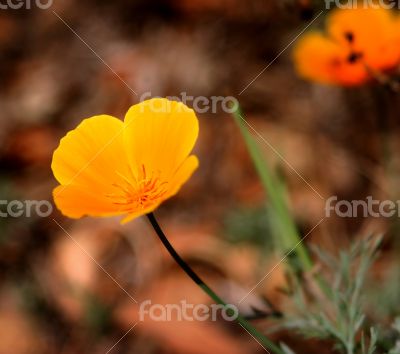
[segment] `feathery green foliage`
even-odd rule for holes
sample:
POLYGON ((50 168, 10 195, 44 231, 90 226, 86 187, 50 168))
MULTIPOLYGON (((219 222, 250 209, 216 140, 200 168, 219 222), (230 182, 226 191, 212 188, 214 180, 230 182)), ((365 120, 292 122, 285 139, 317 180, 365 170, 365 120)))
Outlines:
POLYGON ((321 275, 327 284, 331 284, 328 292, 321 292, 313 278, 297 281, 292 292, 297 311, 295 316, 287 316, 284 327, 298 330, 307 337, 313 338, 334 340, 339 351, 346 354, 374 354, 378 338, 376 329, 370 328, 368 338, 363 333, 365 315, 363 309, 363 299, 362 295, 363 287, 368 271, 375 259, 381 242, 381 236, 375 239, 371 238, 358 242, 347 251, 341 251, 338 257, 330 255, 317 248, 316 252, 326 271, 325 275, 321 275), (361 332, 361 340, 359 335, 361 332))

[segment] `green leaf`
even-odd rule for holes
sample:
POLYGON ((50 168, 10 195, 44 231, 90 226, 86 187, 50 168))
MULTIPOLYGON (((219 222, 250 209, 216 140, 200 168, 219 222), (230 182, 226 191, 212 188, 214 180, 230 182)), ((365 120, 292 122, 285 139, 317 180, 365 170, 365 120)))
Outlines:
POLYGON ((238 126, 243 137, 255 167, 271 205, 272 213, 270 220, 273 224, 273 229, 277 231, 273 234, 276 239, 276 244, 280 245, 283 252, 294 252, 297 256, 302 266, 303 270, 310 270, 312 267, 312 261, 301 239, 296 226, 288 208, 285 197, 286 191, 282 182, 267 164, 260 148, 248 130, 248 124, 244 117, 238 105, 234 111, 233 116, 238 126))

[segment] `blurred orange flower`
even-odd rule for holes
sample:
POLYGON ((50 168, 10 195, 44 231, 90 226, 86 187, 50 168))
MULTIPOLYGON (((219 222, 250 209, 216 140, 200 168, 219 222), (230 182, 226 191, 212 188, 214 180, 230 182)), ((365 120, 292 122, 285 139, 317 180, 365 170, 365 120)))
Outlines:
POLYGON ((294 60, 297 71, 303 78, 322 83, 335 84, 348 86, 359 85, 377 77, 383 72, 393 69, 400 63, 400 38, 398 30, 400 27, 398 19, 391 10, 380 8, 364 8, 360 6, 352 9, 336 9, 328 16, 326 33, 318 32, 311 32, 303 36, 294 50, 294 60))
POLYGON ((153 211, 164 201, 177 193, 183 184, 187 181, 198 166, 198 158, 193 155, 189 156, 198 137, 198 120, 193 110, 180 103, 165 99, 157 98, 132 106, 127 113, 124 122, 112 116, 102 115, 83 120, 76 129, 72 130, 60 141, 60 145, 53 154, 52 169, 55 177, 60 184, 53 192, 55 204, 64 215, 73 218, 79 218, 83 216, 102 216, 125 215, 123 223, 153 211))

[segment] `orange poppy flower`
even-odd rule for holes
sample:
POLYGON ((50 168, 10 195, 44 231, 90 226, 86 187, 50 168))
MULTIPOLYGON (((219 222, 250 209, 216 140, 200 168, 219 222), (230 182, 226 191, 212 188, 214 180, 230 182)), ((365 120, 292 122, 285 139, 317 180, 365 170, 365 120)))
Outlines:
POLYGON ((193 155, 189 156, 198 137, 198 121, 194 111, 181 103, 157 98, 140 103, 131 107, 122 121, 112 116, 102 115, 83 120, 78 126, 61 139, 60 144, 53 154, 52 169, 55 177, 60 184, 53 192, 55 204, 64 215, 73 218, 79 218, 83 216, 103 216, 124 215, 123 223, 131 220, 136 217, 153 211, 164 201, 177 193, 183 184, 187 181, 198 166, 198 158, 193 155))
POLYGON ((383 72, 393 69, 400 63, 400 50, 397 19, 391 10, 380 8, 364 8, 360 6, 352 9, 336 9, 328 16, 326 33, 312 32, 303 36, 294 50, 294 58, 296 69, 302 77, 317 82, 350 86, 362 84, 383 72))

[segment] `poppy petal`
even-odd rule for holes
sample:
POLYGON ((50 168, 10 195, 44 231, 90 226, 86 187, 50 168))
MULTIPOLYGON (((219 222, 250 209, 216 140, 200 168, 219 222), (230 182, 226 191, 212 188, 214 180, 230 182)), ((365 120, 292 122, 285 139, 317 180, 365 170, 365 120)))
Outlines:
POLYGON ((148 174, 159 174, 162 179, 168 180, 187 157, 193 148, 198 136, 199 127, 197 118, 193 110, 181 103, 161 98, 155 98, 133 106, 128 111, 125 118, 125 127, 124 136, 128 158, 131 164, 133 172, 139 174, 144 165, 148 174))
POLYGON ((106 193, 112 182, 116 180, 116 173, 123 175, 129 175, 129 165, 125 156, 123 141, 123 132, 124 126, 122 121, 114 117, 102 115, 86 119, 81 122, 77 128, 71 131, 60 141, 60 145, 55 151, 53 155, 52 168, 54 175, 61 185, 76 185, 88 187, 91 191, 97 189, 102 192, 106 193))
POLYGON ((192 155, 188 157, 178 169, 172 178, 169 187, 169 191, 166 197, 168 198, 178 193, 183 184, 187 181, 198 167, 199 163, 197 156, 192 155))
POLYGON ((297 71, 302 77, 319 82, 328 83, 335 83, 335 72, 333 71, 333 67, 336 63, 340 64, 342 57, 339 47, 333 42, 319 33, 309 33, 301 38, 294 51, 294 60, 297 71))
POLYGON ((77 186, 69 185, 64 186, 60 185, 53 190, 54 201, 57 207, 61 212, 64 215, 71 218, 80 218, 84 216, 111 216, 121 214, 121 213, 109 199, 103 197, 102 194, 97 193, 89 189, 77 186))
POLYGON ((340 10, 334 11, 329 18, 327 27, 328 33, 332 39, 346 48, 350 48, 355 53, 362 53, 364 63, 372 69, 385 69, 390 68, 396 65, 399 59, 400 51, 399 47, 394 43, 396 38, 395 17, 391 11, 383 8, 360 8, 340 10))

